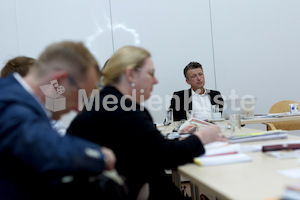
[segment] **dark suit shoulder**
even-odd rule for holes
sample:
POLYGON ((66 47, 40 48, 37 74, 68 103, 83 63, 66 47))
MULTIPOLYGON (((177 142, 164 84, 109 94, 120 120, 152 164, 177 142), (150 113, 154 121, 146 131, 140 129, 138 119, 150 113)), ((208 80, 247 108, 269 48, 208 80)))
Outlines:
POLYGON ((207 89, 207 92, 211 94, 221 94, 219 91, 215 90, 207 89))
POLYGON ((188 89, 184 90, 176 91, 172 94, 175 95, 182 95, 186 92, 189 92, 190 89, 188 89))

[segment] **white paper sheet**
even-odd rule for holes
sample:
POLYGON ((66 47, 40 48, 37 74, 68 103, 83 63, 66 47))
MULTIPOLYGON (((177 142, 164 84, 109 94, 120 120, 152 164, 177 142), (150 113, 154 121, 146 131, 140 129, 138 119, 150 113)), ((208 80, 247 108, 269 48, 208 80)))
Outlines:
POLYGON ((293 169, 278 170, 279 173, 290 178, 296 179, 300 179, 300 168, 291 168, 293 169))

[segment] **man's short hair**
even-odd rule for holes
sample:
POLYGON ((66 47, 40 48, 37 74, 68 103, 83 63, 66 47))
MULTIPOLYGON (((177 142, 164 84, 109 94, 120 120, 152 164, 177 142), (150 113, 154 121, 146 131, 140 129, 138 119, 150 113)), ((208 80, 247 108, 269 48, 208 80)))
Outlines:
POLYGON ((201 68, 203 71, 202 65, 200 63, 196 62, 190 62, 184 69, 184 74, 185 78, 189 79, 188 78, 187 76, 187 72, 190 68, 191 69, 201 68))
POLYGON ((98 64, 96 60, 89 50, 85 47, 83 43, 80 42, 65 41, 49 45, 39 57, 36 65, 34 65, 32 69, 39 77, 44 76, 51 71, 56 71, 65 70, 74 76, 80 78, 78 79, 84 78, 89 68, 95 68, 95 69, 99 75, 99 68, 98 64))

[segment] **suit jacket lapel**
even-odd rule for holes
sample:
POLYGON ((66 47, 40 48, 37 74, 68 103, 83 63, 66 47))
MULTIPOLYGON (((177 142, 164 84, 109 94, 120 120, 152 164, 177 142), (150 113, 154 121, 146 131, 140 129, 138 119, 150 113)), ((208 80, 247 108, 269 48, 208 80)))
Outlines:
POLYGON ((212 105, 216 104, 213 102, 213 100, 212 95, 210 90, 207 90, 207 93, 209 97, 211 104, 212 105))
MULTIPOLYGON (((189 99, 191 97, 192 93, 192 89, 190 87, 189 92, 189 99)), ((192 110, 192 101, 190 101, 189 106, 189 110, 192 110)))

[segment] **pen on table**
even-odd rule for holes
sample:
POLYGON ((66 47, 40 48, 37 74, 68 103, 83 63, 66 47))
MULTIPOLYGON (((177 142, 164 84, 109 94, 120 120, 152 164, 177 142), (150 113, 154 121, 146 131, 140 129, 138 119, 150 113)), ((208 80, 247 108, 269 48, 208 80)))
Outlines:
POLYGON ((236 154, 239 152, 229 152, 225 153, 215 154, 209 155, 204 156, 206 157, 211 157, 218 156, 227 155, 236 154))

